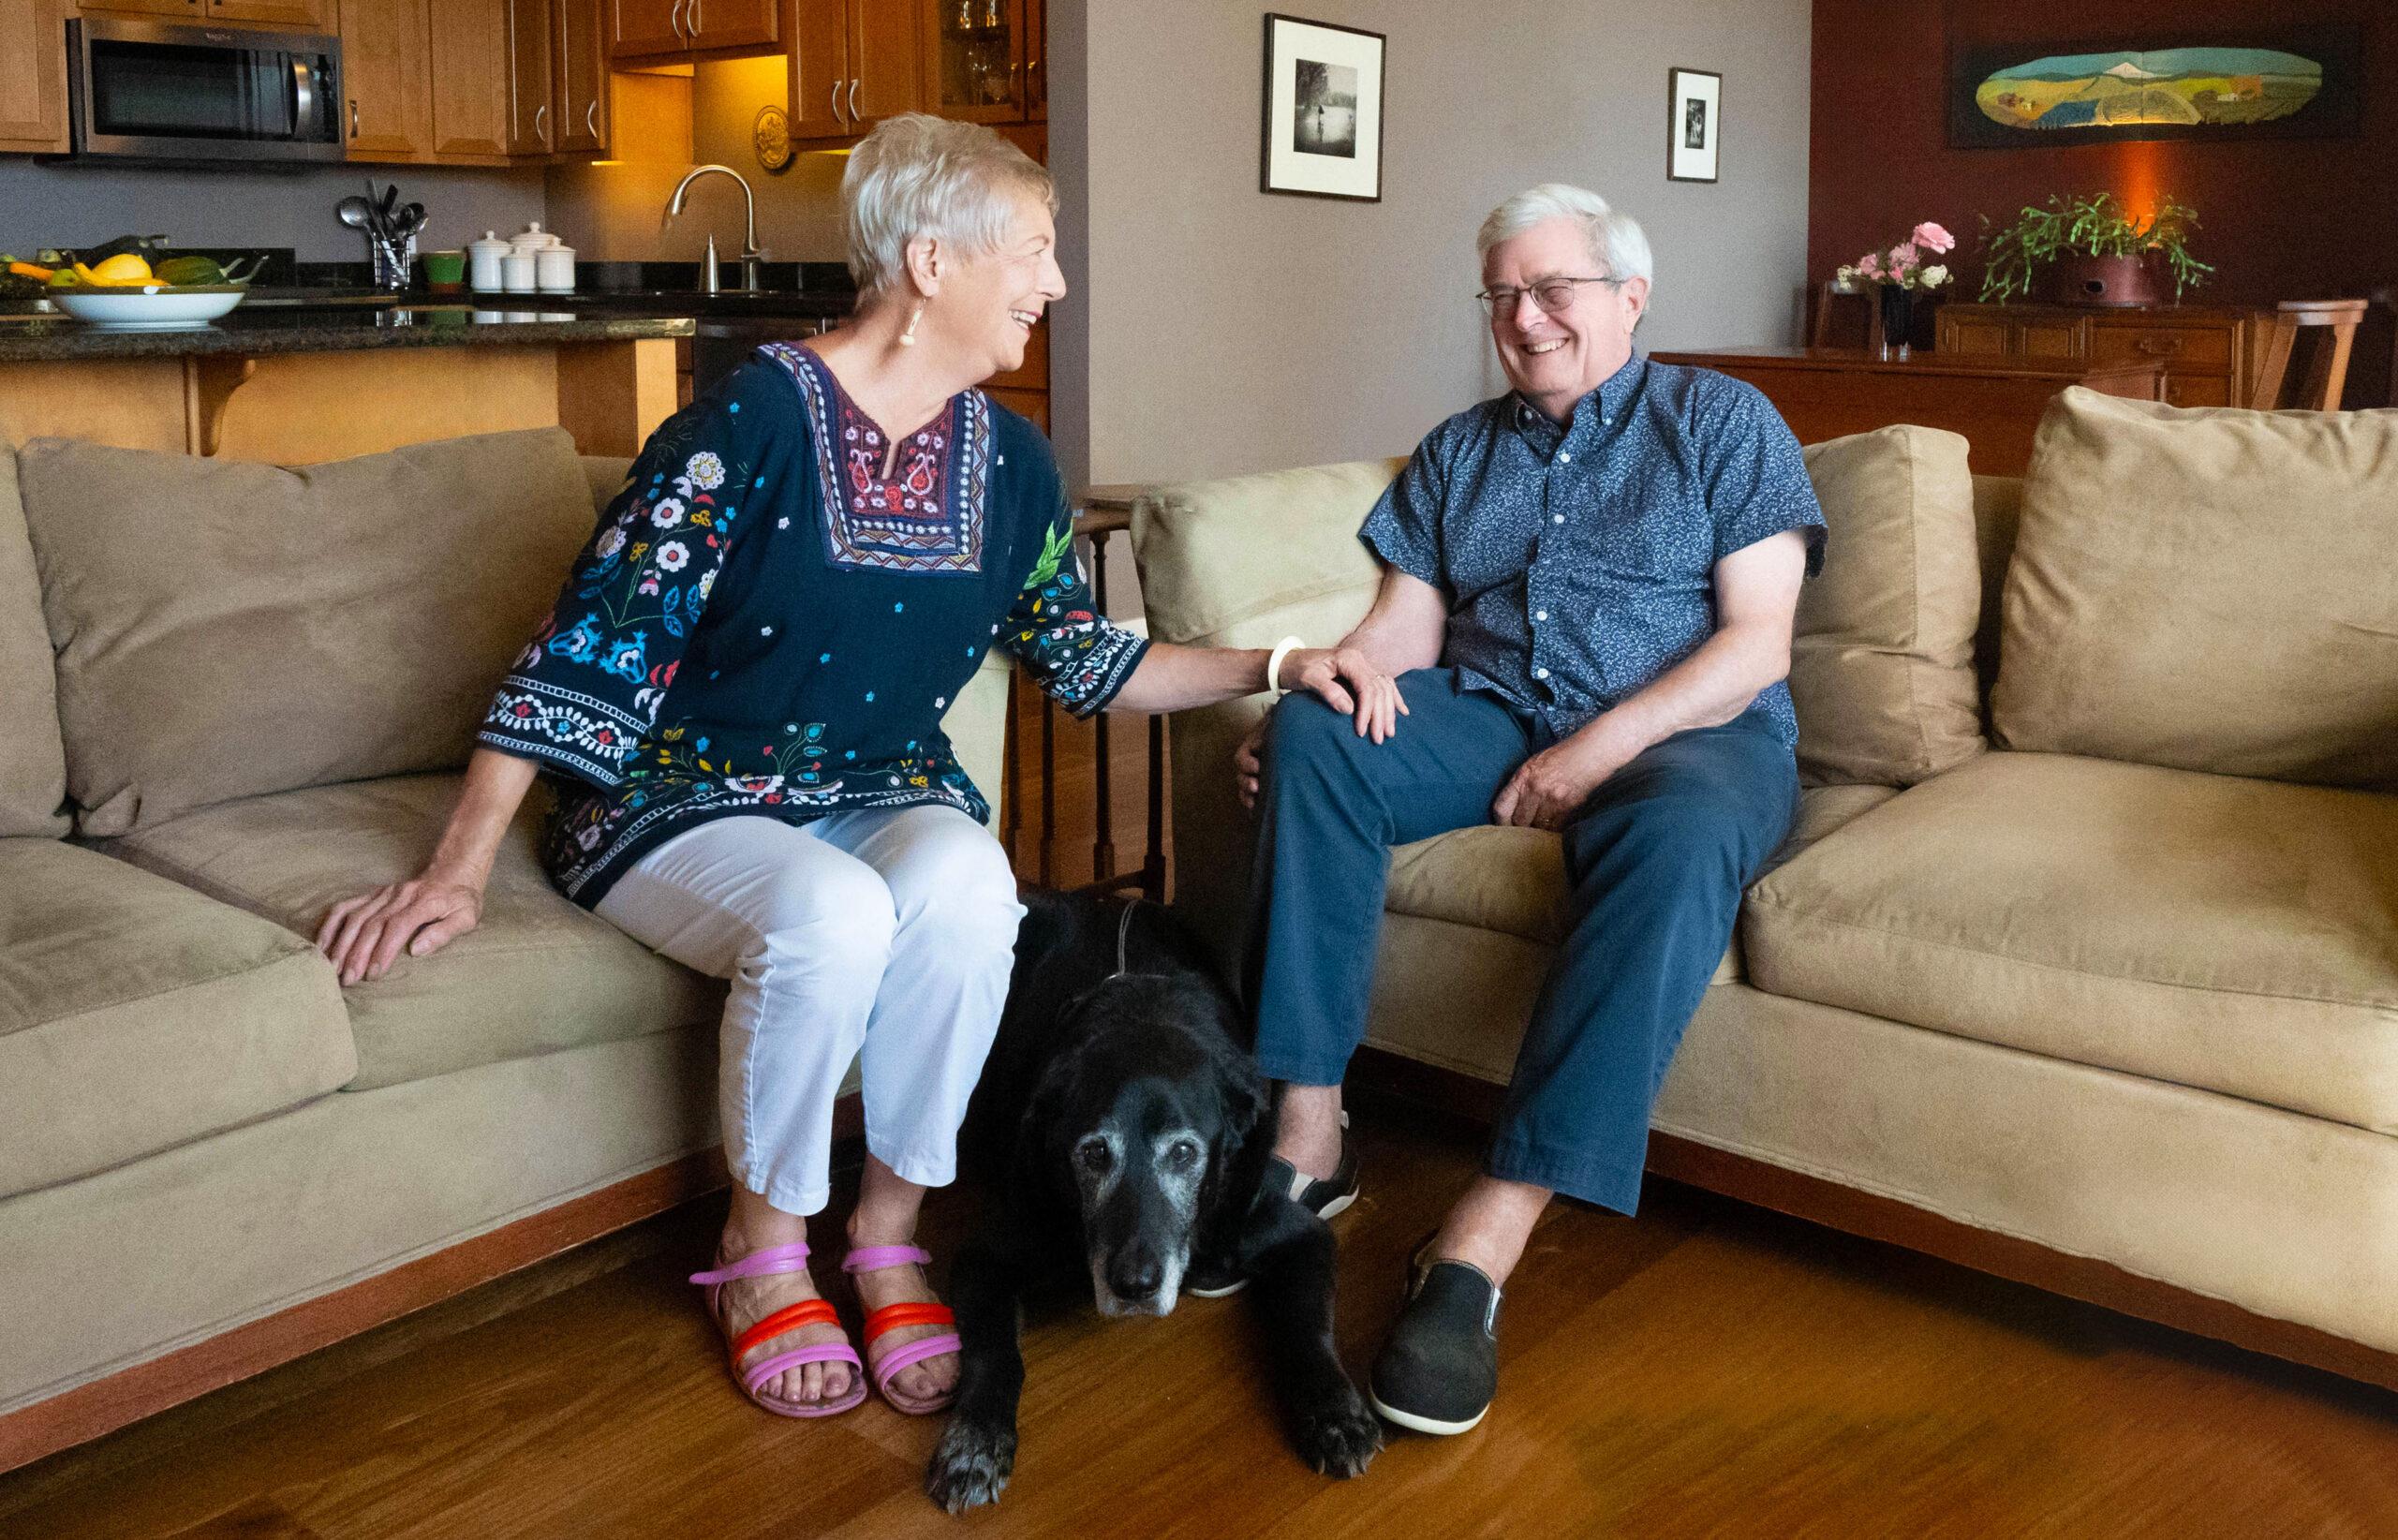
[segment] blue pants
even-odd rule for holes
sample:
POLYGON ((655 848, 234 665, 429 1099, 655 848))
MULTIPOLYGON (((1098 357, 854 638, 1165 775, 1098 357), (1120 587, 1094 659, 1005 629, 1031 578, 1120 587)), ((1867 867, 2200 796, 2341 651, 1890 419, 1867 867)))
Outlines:
MULTIPOLYGON (((1794 756, 1759 711, 1731 723, 1680 733, 1642 752, 1602 785, 1562 835, 1571 892, 1571 925, 1536 1002, 1486 1163, 1490 1175, 1556 1190, 1628 1214, 1636 1210, 1651 1104, 1680 1037, 1729 941, 1741 892, 1785 836, 1798 804, 1794 756)), ((1411 712, 1383 745, 1356 735, 1351 718, 1296 692, 1277 703, 1266 748, 1254 893, 1265 906, 1252 961, 1259 1064, 1269 1078, 1307 1085, 1339 1085, 1364 1030, 1392 847, 1490 821, 1491 805, 1519 763, 1551 742, 1540 721, 1488 694, 1459 691, 1451 670, 1414 670, 1397 681, 1411 712)))

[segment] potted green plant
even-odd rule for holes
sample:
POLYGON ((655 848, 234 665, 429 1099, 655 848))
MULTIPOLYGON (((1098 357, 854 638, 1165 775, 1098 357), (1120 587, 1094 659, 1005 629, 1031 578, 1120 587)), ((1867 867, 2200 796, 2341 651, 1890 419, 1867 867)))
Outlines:
POLYGON ((1985 215, 1979 245, 1985 261, 1980 299, 1986 303, 2030 297, 2046 269, 2052 297, 2060 303, 2100 305, 2133 305, 2157 303, 2155 259, 2159 255, 2172 274, 2174 302, 2214 270, 2189 252, 2185 236, 2199 224, 2194 210, 2166 198, 2147 219, 2133 217, 2110 193, 2051 196, 2044 204, 2025 206, 2014 221, 1995 228, 1985 215))

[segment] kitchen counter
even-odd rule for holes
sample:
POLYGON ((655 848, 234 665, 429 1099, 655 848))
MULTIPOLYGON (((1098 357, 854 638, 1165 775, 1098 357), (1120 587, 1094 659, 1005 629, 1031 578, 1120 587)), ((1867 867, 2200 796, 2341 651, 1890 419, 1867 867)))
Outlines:
POLYGON ((0 363, 111 359, 154 359, 230 355, 251 357, 383 348, 500 345, 519 347, 686 338, 699 334, 693 317, 547 306, 541 309, 482 309, 471 304, 425 303, 389 306, 303 305, 286 308, 247 303, 216 321, 185 327, 157 329, 96 327, 64 316, 0 317, 0 363))

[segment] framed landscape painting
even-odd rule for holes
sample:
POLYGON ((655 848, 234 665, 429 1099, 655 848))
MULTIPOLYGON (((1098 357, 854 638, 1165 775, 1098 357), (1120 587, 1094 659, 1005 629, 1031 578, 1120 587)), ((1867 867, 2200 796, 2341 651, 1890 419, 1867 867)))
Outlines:
POLYGON ((1718 181, 1722 101, 1722 76, 1718 72, 1675 67, 1669 70, 1668 180, 1710 183, 1718 181))
POLYGON ((1269 13, 1265 18, 1265 65, 1261 190, 1268 192, 1373 201, 1381 200, 1384 35, 1269 13))
POLYGON ((2317 26, 2073 39, 2044 43, 1995 43, 1951 36, 1947 134, 1951 146, 2002 148, 2136 141, 2338 136, 2358 133, 2361 125, 2361 59, 2360 34, 2353 26, 2317 26))

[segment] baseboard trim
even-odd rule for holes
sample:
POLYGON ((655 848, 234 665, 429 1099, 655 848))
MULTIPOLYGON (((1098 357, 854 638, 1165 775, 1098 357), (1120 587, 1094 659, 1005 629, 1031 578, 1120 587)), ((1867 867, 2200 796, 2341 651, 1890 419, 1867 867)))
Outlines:
MULTIPOLYGON (((1647 1170, 1657 1176, 1870 1239, 1882 1241, 2151 1322, 2391 1390, 2398 1390, 2398 1356, 2309 1326, 2260 1315, 2232 1304, 2124 1270, 2114 1265, 1980 1229, 1900 1201, 1673 1135, 1651 1133, 1647 1170)), ((1502 1105, 1504 1089, 1484 1079, 1366 1045, 1353 1058, 1352 1081, 1429 1109, 1489 1120, 1502 1105)))

